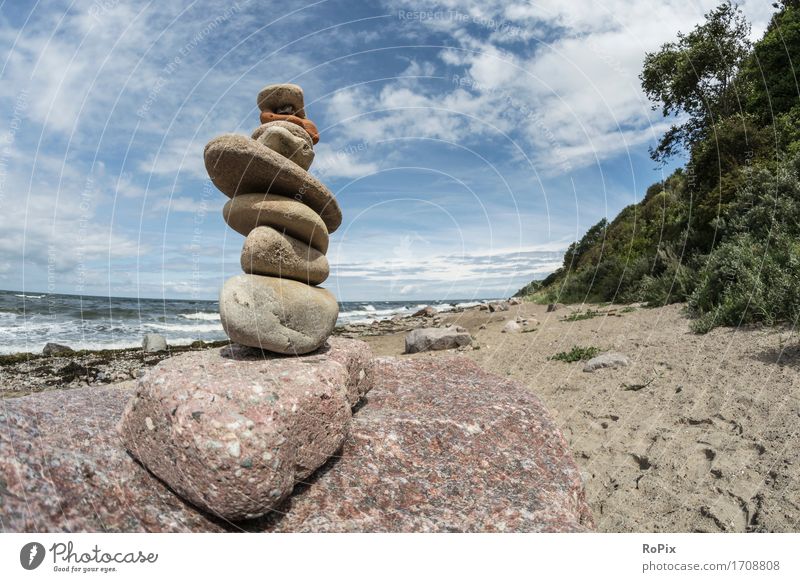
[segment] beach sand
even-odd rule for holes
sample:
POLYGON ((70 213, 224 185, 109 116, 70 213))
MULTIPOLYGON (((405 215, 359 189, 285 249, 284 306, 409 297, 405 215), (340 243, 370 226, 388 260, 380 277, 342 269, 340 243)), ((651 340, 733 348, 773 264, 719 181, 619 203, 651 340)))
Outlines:
MULTIPOLYGON (((800 351, 797 335, 788 328, 718 328, 705 335, 692 334, 681 304, 654 309, 588 306, 605 313, 587 320, 565 321, 565 317, 579 309, 571 306, 547 314, 545 306, 527 303, 495 314, 474 310, 442 317, 442 322, 465 326, 478 341, 481 349, 463 352, 487 370, 522 381, 546 403, 564 433, 585 479, 588 498, 600 532, 693 532, 798 531, 800 524, 800 351), (583 372, 583 365, 547 359, 576 345, 626 353, 632 364, 626 368, 583 372), (538 330, 530 333, 501 334, 505 321, 519 317, 538 319, 538 330)), ((404 333, 366 337, 376 354, 420 358, 450 356, 454 351, 403 355, 404 333)))

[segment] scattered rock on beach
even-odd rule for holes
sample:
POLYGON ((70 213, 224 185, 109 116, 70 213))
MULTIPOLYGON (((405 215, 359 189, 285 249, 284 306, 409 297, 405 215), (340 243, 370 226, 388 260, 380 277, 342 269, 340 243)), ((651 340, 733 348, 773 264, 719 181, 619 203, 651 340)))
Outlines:
POLYGON ((619 353, 610 352, 595 357, 587 361, 583 369, 584 372, 593 372, 602 368, 614 368, 629 366, 629 358, 623 354, 619 353))
POLYGON ((413 317, 435 317, 438 313, 436 309, 430 306, 428 306, 419 310, 413 314, 413 317))
POLYGON ((512 306, 514 306, 522 304, 522 300, 519 298, 515 297, 508 300, 508 304, 512 306))
POLYGON ((552 312, 556 311, 565 307, 564 304, 560 303, 552 303, 547 305, 547 312, 552 312))
POLYGON ((74 351, 71 347, 64 345, 51 342, 47 342, 42 351, 42 354, 46 356, 56 356, 74 353, 74 351))
POLYGON ((426 351, 431 351, 451 349, 471 344, 472 338, 468 331, 464 328, 460 326, 455 326, 448 328, 420 328, 410 331, 405 338, 405 353, 411 354, 426 351))
POLYGON ((305 479, 340 447, 346 435, 351 416, 351 407, 359 398, 348 398, 350 391, 357 395, 369 390, 371 355, 363 342, 338 339, 320 353, 294 358, 279 357, 259 350, 238 346, 181 355, 164 361, 150 371, 140 382, 135 396, 126 407, 119 430, 127 449, 145 466, 185 499, 211 513, 233 521, 262 516, 288 496, 297 481, 305 479))
POLYGON ((506 323, 501 330, 501 333, 519 333, 522 328, 518 322, 512 320, 506 323))
POLYGON ((142 346, 143 352, 160 352, 167 351, 168 347, 166 339, 164 336, 157 334, 146 334, 143 339, 142 346))
POLYGON ((507 302, 496 302, 494 303, 489 303, 488 308, 491 313, 502 311, 509 311, 509 306, 507 302))

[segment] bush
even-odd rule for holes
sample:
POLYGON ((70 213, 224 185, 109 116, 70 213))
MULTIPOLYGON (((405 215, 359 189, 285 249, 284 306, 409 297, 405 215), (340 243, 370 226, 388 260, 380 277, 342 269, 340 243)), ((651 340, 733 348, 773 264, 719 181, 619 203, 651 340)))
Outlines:
POLYGON ((551 360, 556 360, 571 363, 579 361, 588 360, 594 357, 600 353, 600 349, 593 346, 586 347, 574 346, 569 352, 560 352, 549 358, 551 360))
POLYGON ((760 322, 771 324, 780 321, 794 321, 800 314, 800 180, 798 174, 799 157, 784 164, 774 173, 762 168, 755 168, 746 173, 747 184, 738 194, 732 206, 729 237, 706 257, 698 278, 698 284, 689 300, 689 311, 698 318, 693 325, 694 331, 705 332, 719 325, 739 325, 743 323, 760 322))

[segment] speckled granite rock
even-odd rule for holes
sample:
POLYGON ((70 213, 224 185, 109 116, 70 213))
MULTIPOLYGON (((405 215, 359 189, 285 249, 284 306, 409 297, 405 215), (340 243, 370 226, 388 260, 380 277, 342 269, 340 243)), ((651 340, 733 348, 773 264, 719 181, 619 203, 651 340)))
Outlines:
POLYGON ((365 405, 356 413, 340 456, 332 458, 273 513, 263 518, 234 524, 200 512, 182 501, 126 454, 113 427, 132 391, 124 388, 91 388, 41 394, 4 401, 0 411, 0 525, 4 531, 155 531, 160 532, 243 531, 585 531, 594 528, 578 472, 562 437, 537 397, 520 384, 485 373, 465 357, 404 360, 386 358, 376 361, 375 384, 365 405))
POLYGON ((211 140, 206 146, 204 152, 205 165, 209 176, 216 187, 229 197, 247 193, 264 192, 288 196, 302 202, 317 212, 325 223, 329 233, 333 233, 340 225, 342 220, 341 210, 332 193, 316 178, 291 161, 250 137, 236 134, 225 134, 211 140))
POLYGON ((364 351, 362 341, 335 340, 322 353, 296 358, 281 358, 257 350, 235 347, 185 354, 163 361, 143 377, 120 422, 119 431, 129 452, 186 500, 211 513, 233 521, 258 517, 272 509, 290 494, 295 483, 307 477, 327 460, 342 445, 350 422, 351 406, 348 400, 348 383, 366 376, 371 359, 364 351))

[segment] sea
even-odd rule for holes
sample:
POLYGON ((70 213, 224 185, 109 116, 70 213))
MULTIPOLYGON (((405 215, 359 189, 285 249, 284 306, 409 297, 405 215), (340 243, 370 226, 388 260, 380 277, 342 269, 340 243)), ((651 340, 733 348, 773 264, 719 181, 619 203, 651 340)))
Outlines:
MULTIPOLYGON (((35 293, 14 291, 0 291, 0 355, 27 352, 40 353, 46 343, 51 342, 67 345, 74 349, 115 349, 141 346, 143 334, 156 333, 164 336, 170 345, 186 345, 198 340, 209 341, 226 339, 220 320, 218 301, 151 299, 35 293)), ((477 300, 385 301, 341 302, 337 325, 364 323, 391 318, 395 315, 409 315, 426 306, 431 306, 441 312, 478 305, 491 299, 477 300)))

